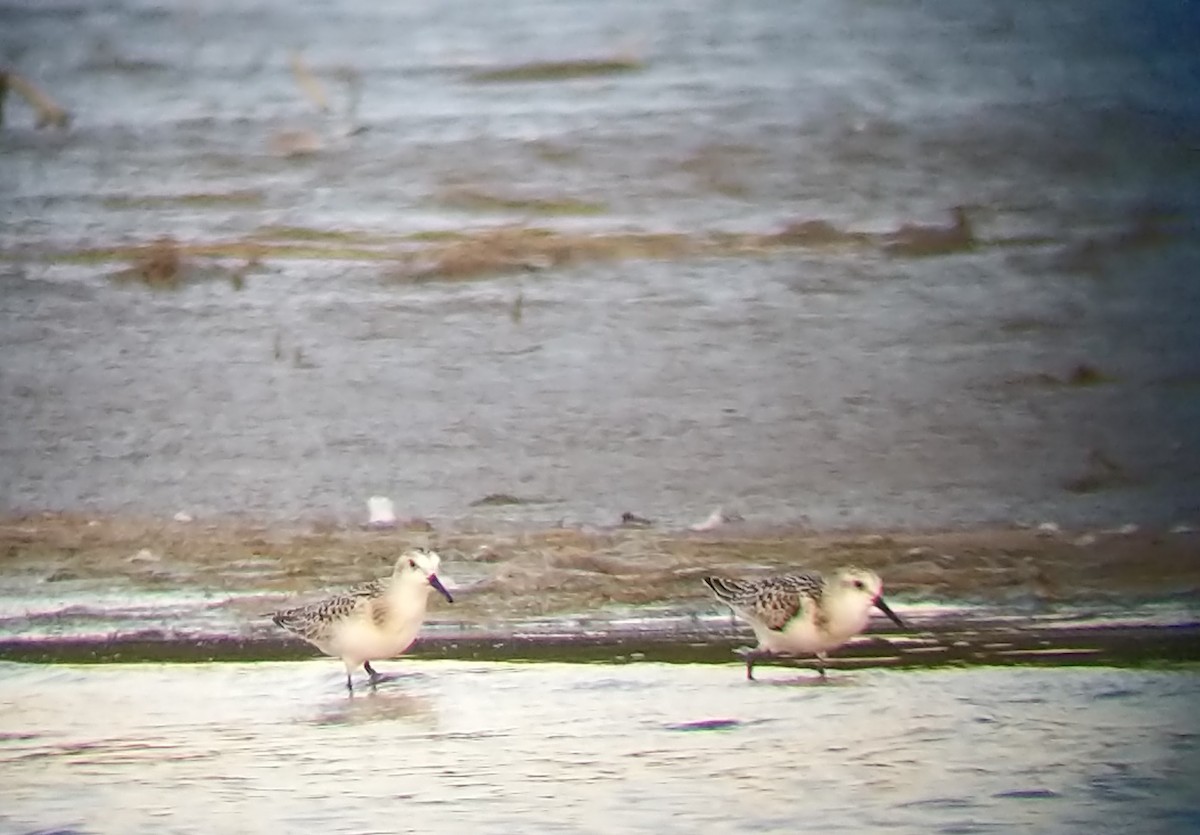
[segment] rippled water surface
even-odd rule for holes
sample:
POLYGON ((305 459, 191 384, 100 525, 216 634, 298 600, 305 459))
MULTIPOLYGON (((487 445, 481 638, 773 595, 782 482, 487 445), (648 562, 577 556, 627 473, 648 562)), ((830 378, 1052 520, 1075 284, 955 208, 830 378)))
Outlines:
POLYGON ((296 663, 75 667, 0 665, 0 760, 5 798, 0 824, 7 833, 47 829, 88 833, 286 831, 373 832, 657 832, 794 831, 995 832, 1193 831, 1199 826, 1200 730, 1193 715, 1196 673, 1066 669, 837 672, 825 686, 793 670, 762 670, 760 683, 746 683, 736 665, 622 665, 392 663, 403 674, 372 692, 347 697, 335 661, 296 663))

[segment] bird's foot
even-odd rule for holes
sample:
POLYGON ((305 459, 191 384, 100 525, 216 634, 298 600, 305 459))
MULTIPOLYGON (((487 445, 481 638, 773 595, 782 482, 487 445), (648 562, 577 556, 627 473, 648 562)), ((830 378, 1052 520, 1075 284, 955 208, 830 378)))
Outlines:
POLYGON ((399 680, 402 675, 394 673, 381 673, 374 669, 368 662, 363 665, 369 677, 368 682, 373 689, 379 684, 399 680))
MULTIPOLYGON (((802 657, 787 653, 777 653, 757 647, 741 647, 732 651, 746 663, 746 674, 747 680, 755 681, 753 670, 756 663, 768 661, 799 661, 802 657)), ((823 655, 815 657, 814 668, 818 673, 820 682, 828 682, 826 667, 827 658, 823 655)))
POLYGON ((742 647, 734 650, 734 654, 740 657, 746 664, 746 679, 754 682, 753 669, 755 662, 773 657, 772 653, 757 648, 749 647, 742 647))

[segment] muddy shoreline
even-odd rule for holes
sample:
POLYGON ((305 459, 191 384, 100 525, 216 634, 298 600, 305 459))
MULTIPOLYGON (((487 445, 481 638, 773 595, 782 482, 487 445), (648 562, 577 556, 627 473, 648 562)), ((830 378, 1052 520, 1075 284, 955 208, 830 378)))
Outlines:
POLYGON ((444 554, 444 575, 455 578, 455 605, 436 605, 411 657, 495 660, 641 661, 735 663, 729 651, 749 638, 709 600, 698 578, 708 571, 748 576, 792 569, 861 565, 881 572, 889 598, 909 622, 907 633, 873 624, 871 634, 839 651, 834 666, 917 667, 986 664, 1103 664, 1127 666, 1200 662, 1200 535, 1190 531, 1068 531, 1024 528, 917 532, 820 532, 730 525, 712 532, 625 528, 467 531, 373 530, 315 522, 279 527, 235 519, 203 522, 45 514, 0 521, 0 572, 10 617, 0 618, 0 659, 35 662, 102 662, 280 660, 313 657, 312 647, 277 634, 263 612, 388 572, 396 554, 409 545, 432 545, 444 554), (179 592, 201 597, 195 608, 138 613, 138 602, 179 592), (131 611, 111 616, 101 607, 92 621, 77 621, 105 595, 131 611))
POLYGON ((466 595, 453 609, 453 616, 467 619, 484 611, 507 618, 594 610, 610 605, 638 606, 708 599, 698 577, 709 571, 751 575, 804 568, 826 570, 853 563, 883 575, 889 599, 983 602, 1032 601, 1048 604, 1115 599, 1145 601, 1200 592, 1200 530, 1188 527, 1160 530, 1136 528, 1061 530, 1055 526, 923 531, 817 531, 801 528, 729 524, 708 532, 661 528, 565 527, 544 529, 438 530, 423 521, 408 528, 374 530, 319 521, 282 525, 239 519, 188 521, 72 514, 43 514, 0 519, 0 577, 20 577, 45 584, 113 583, 134 591, 173 588, 219 590, 255 588, 267 595, 290 596, 361 582, 389 571, 398 553, 410 546, 434 547, 443 555, 443 572, 455 578, 466 595))

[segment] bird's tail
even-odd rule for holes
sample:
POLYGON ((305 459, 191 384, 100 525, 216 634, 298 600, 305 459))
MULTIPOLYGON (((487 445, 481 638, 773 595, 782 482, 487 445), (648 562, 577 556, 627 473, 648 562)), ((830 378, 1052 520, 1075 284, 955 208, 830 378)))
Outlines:
POLYGON ((744 582, 728 579, 716 576, 706 576, 701 579, 718 600, 728 603, 735 601, 745 589, 744 582))

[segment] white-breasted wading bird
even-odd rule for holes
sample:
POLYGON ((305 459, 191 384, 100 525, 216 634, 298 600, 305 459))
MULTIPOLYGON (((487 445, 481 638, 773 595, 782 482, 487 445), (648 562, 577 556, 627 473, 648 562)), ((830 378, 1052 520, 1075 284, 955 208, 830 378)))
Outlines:
POLYGON ((310 604, 277 612, 272 617, 274 623, 306 640, 327 655, 340 658, 346 666, 346 688, 353 692, 352 673, 360 667, 364 668, 373 686, 382 678, 371 665, 371 660, 395 657, 409 648, 415 639, 425 617, 429 592, 436 588, 451 604, 454 598, 437 577, 441 557, 434 551, 418 547, 404 552, 397 561, 392 575, 369 582, 310 604))
POLYGON ((827 578, 817 572, 803 572, 752 580, 739 580, 710 576, 701 578, 717 598, 750 624, 759 642, 757 647, 739 650, 747 665, 747 678, 753 680, 753 663, 776 656, 815 655, 820 676, 825 679, 825 664, 828 652, 839 647, 866 628, 872 608, 877 608, 903 629, 905 625, 882 598, 882 581, 875 572, 846 566, 827 578))

